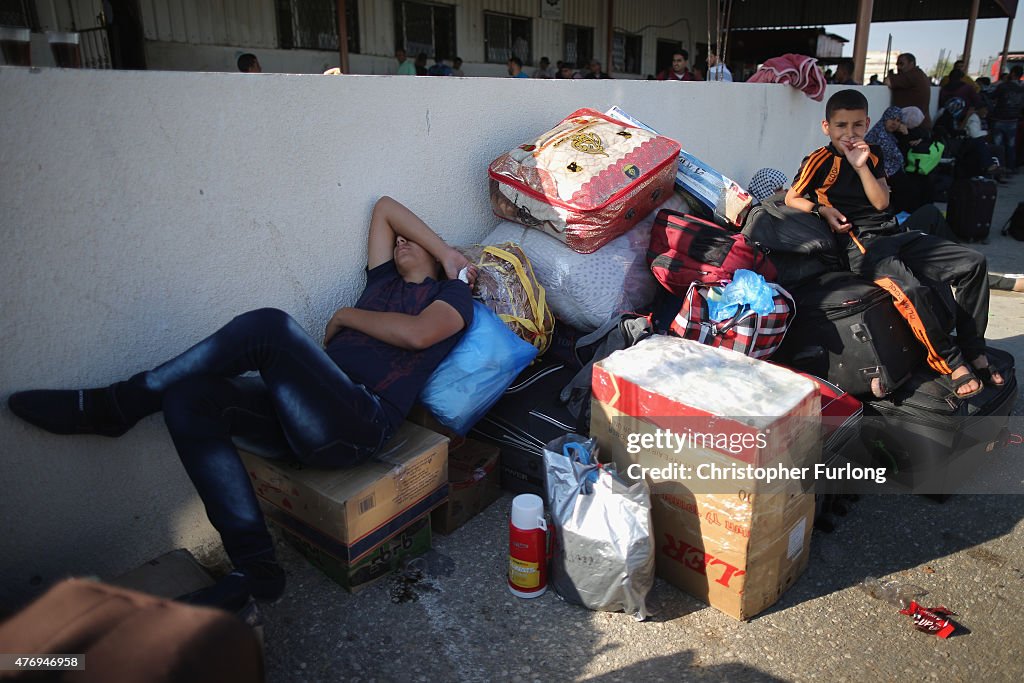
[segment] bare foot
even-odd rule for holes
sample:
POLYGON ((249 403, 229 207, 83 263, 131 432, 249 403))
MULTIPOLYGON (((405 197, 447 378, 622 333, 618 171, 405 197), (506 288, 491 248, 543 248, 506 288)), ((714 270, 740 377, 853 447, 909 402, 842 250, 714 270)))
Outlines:
POLYGON ((874 377, 876 378, 872 378, 870 386, 873 395, 878 398, 884 398, 888 393, 886 389, 883 385, 879 377, 874 377))
MULTIPOLYGON (((983 387, 978 379, 973 379, 957 388, 956 392, 958 396, 963 396, 977 391, 983 387)), ((954 381, 958 380, 971 372, 969 368, 965 365, 961 365, 953 371, 950 377, 954 381)), ((985 363, 987 367, 987 357, 985 363)))

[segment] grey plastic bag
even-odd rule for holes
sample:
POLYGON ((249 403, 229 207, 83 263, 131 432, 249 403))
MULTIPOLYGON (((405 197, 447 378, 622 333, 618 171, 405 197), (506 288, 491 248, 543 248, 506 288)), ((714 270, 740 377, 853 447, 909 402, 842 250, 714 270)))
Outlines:
POLYGON ((550 583, 558 595, 567 601, 602 611, 623 611, 641 621, 648 616, 645 599, 654 582, 655 546, 651 531, 650 494, 645 480, 628 487, 616 474, 613 465, 596 465, 597 441, 570 433, 547 444, 544 452, 546 491, 555 534, 550 583))

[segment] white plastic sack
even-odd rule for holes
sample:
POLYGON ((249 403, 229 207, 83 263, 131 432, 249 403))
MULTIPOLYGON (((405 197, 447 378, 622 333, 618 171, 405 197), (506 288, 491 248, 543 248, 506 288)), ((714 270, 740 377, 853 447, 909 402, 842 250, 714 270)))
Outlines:
POLYGON ((649 615, 644 601, 654 582, 655 562, 655 541, 652 533, 650 491, 644 479, 630 486, 623 482, 614 471, 614 465, 599 466, 584 464, 563 454, 565 443, 582 443, 596 458, 596 441, 570 433, 547 444, 544 454, 546 491, 556 539, 551 565, 551 584, 558 595, 567 601, 600 611, 623 611, 641 621, 649 615))
MULTIPOLYGON (((532 263, 534 274, 546 291, 548 304, 555 315, 566 323, 584 332, 595 330, 616 314, 641 310, 654 298, 658 285, 648 266, 647 255, 651 231, 657 212, 653 211, 630 230, 591 254, 577 253, 558 240, 543 233, 512 222, 502 222, 485 238, 484 244, 495 245, 510 241, 518 244, 532 263)), ((674 193, 659 209, 685 210, 685 201, 674 193)))

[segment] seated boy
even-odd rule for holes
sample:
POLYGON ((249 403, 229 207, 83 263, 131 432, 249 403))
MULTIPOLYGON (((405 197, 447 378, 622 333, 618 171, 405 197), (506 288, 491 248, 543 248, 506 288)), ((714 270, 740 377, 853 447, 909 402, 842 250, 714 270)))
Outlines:
MULTIPOLYGON (((899 226, 888 211, 889 190, 884 173, 880 148, 863 141, 870 124, 867 99, 857 90, 849 89, 837 92, 827 101, 822 130, 831 142, 806 156, 786 197, 787 206, 819 214, 846 245, 850 269, 886 289, 926 350, 929 366, 946 378, 951 392, 964 399, 982 392, 983 384, 1002 385, 1005 380, 984 354, 989 300, 986 261, 979 252, 918 230, 899 226), (956 312, 956 343, 950 338, 938 312, 943 303, 925 281, 951 285, 955 290, 956 312)), ((879 397, 890 391, 875 380, 873 390, 879 397)))
POLYGON ((209 337, 164 364, 104 388, 80 390, 42 390, 13 393, 8 402, 13 414, 52 433, 121 436, 143 417, 161 411, 179 456, 205 505, 209 519, 219 533, 235 570, 215 585, 184 598, 191 603, 240 608, 250 596, 271 601, 283 594, 285 579, 246 471, 232 438, 258 443, 259 449, 291 456, 312 467, 349 467, 372 457, 397 430, 430 375, 472 321, 471 288, 456 276, 465 267, 471 283, 477 274, 462 254, 444 243, 425 223, 397 201, 384 196, 374 207, 369 229, 367 283, 355 307, 338 309, 328 323, 323 346, 314 340, 287 313, 265 308, 240 315, 209 337), (239 376, 255 369, 260 377, 239 376))

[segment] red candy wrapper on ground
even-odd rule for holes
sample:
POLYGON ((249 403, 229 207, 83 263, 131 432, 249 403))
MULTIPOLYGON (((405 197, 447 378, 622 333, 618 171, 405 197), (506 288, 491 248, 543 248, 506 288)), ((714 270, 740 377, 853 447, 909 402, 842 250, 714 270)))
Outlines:
POLYGON ((912 616, 916 628, 921 631, 932 634, 944 639, 950 636, 956 630, 956 624, 948 617, 956 615, 943 606, 927 608, 921 606, 915 601, 911 601, 907 608, 900 610, 901 614, 912 616))

